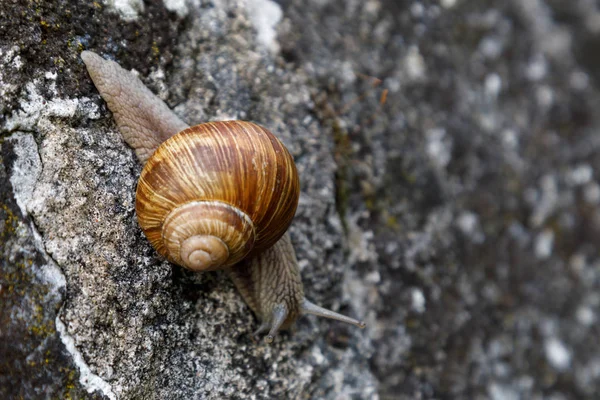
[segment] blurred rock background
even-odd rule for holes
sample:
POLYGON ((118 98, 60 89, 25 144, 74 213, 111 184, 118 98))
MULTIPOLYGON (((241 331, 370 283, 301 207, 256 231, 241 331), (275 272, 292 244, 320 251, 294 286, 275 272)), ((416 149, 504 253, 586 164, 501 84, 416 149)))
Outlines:
POLYGON ((595 1, 523 0, 280 0, 48 1, 6 0, 0 4, 0 398, 181 399, 311 398, 318 399, 594 399, 600 391, 600 251, 600 137, 599 133, 600 7, 595 1), (297 162, 302 182, 300 205, 291 233, 298 253, 307 295, 316 302, 368 321, 364 332, 335 322, 305 318, 270 346, 250 340, 257 323, 229 281, 220 273, 193 275, 158 258, 138 228, 134 211, 134 190, 140 167, 117 131, 111 115, 92 84, 78 55, 87 48, 138 72, 141 79, 189 123, 231 118, 248 119, 266 125, 286 143, 297 162))

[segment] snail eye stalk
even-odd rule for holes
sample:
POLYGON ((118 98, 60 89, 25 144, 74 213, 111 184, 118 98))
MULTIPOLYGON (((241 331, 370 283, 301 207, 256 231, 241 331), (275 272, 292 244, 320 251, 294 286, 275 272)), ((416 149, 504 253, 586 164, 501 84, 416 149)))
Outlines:
POLYGON ((332 311, 319 306, 311 302, 306 299, 305 298, 301 305, 300 309, 302 314, 309 314, 330 319, 332 319, 351 324, 358 327, 362 329, 366 327, 366 323, 346 316, 332 311))

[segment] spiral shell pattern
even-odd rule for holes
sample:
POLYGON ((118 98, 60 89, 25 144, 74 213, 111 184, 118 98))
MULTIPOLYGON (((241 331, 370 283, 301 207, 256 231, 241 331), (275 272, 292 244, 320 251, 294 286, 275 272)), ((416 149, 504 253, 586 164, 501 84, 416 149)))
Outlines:
POLYGON ((139 222, 146 236, 158 252, 173 262, 194 270, 208 270, 233 265, 253 251, 260 251, 270 247, 285 233, 295 213, 299 197, 299 179, 293 159, 282 143, 266 129, 253 123, 241 121, 221 121, 201 124, 186 129, 162 143, 146 163, 141 174, 136 193, 136 210, 139 222))

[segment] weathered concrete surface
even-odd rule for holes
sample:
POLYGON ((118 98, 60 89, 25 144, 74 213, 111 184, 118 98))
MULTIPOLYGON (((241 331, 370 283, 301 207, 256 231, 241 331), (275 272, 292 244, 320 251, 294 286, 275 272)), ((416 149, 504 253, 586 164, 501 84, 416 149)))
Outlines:
POLYGON ((400 398, 593 398, 600 390, 600 350, 598 320, 600 309, 600 214, 598 84, 600 66, 594 54, 600 32, 600 11, 591 1, 521 0, 502 2, 471 0, 410 1, 364 0, 250 0, 129 2, 0 3, 0 397, 5 398, 400 398), (92 49, 134 70, 189 123, 228 118, 250 119, 269 127, 286 143, 297 161, 302 181, 302 198, 291 233, 298 252, 307 294, 314 301, 366 319, 369 326, 362 332, 330 321, 302 320, 295 333, 282 335, 272 347, 249 340, 256 321, 226 278, 218 274, 193 275, 158 259, 140 232, 133 209, 135 182, 140 169, 91 83, 78 56, 82 49, 92 49), (382 78, 382 85, 372 90, 372 81, 359 73, 382 78), (383 89, 390 91, 385 105, 378 103, 383 89))

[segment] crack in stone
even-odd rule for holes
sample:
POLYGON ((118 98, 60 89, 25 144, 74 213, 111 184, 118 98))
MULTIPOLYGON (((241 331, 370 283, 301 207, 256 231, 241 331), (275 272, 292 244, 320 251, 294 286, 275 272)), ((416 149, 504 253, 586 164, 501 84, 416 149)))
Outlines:
POLYGON ((34 215, 29 213, 27 200, 30 199, 39 180, 43 165, 38 145, 31 134, 25 133, 21 135, 17 134, 12 135, 7 139, 16 142, 15 151, 17 157, 16 166, 11 175, 11 184, 13 188, 13 195, 21 211, 24 220, 29 220, 35 248, 44 258, 46 265, 39 268, 43 278, 52 289, 51 295, 57 296, 60 307, 55 320, 56 329, 61 341, 72 358, 73 362, 79 371, 79 381, 88 393, 99 391, 112 400, 118 398, 112 390, 112 386, 99 376, 93 373, 76 346, 74 338, 70 336, 65 325, 60 318, 66 305, 66 295, 60 291, 66 290, 67 283, 65 274, 58 262, 46 249, 40 227, 36 223, 34 215), (31 166, 33 158, 27 153, 19 150, 34 150, 37 157, 37 167, 25 168, 26 165, 18 165, 23 162, 24 157, 30 157, 25 164, 31 166), (17 187, 22 187, 23 181, 28 181, 31 190, 20 193, 15 192, 17 187), (15 175, 15 171, 21 174, 16 181, 12 179, 15 175))

